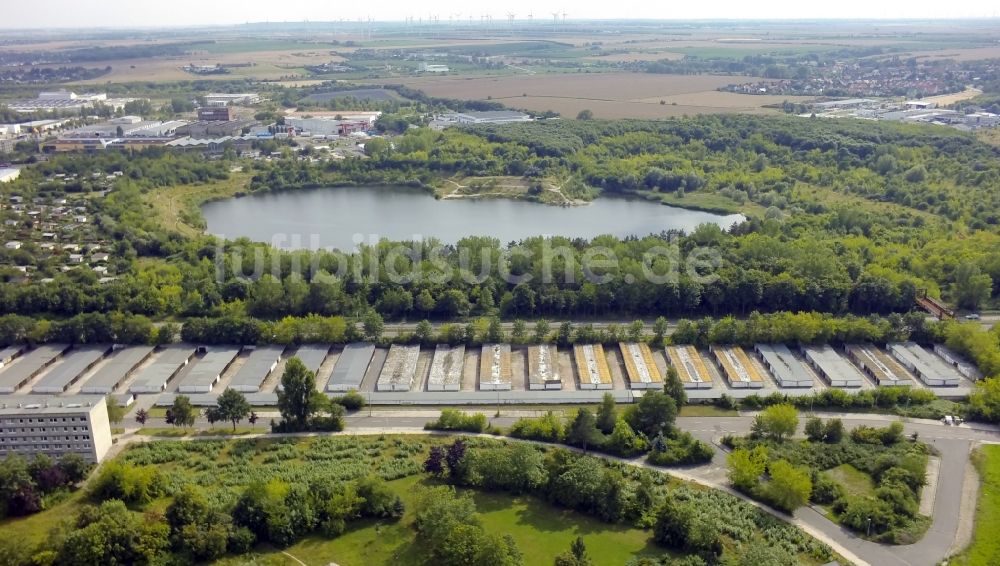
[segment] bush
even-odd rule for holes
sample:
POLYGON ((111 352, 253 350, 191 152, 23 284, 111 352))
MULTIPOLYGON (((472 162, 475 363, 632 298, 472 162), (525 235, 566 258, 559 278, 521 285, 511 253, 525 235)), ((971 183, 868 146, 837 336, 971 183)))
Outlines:
POLYGON ((813 485, 812 494, 810 500, 815 503, 820 504, 830 504, 845 496, 845 491, 843 487, 824 473, 815 473, 813 479, 813 485))
POLYGON ((708 444, 695 438, 689 433, 685 431, 677 431, 673 438, 665 439, 661 437, 654 439, 653 448, 647 458, 647 462, 652 465, 661 466, 694 465, 710 462, 714 455, 714 449, 708 444))
POLYGON ((481 433, 487 428, 487 420, 484 414, 480 413, 476 413, 469 415, 454 409, 443 409, 440 416, 437 420, 426 423, 424 427, 427 430, 458 431, 481 433))
POLYGON ((545 416, 534 418, 521 418, 512 425, 509 432, 510 436, 516 438, 536 440, 540 441, 557 443, 563 440, 564 432, 563 425, 560 418, 550 411, 545 416))
POLYGON ((362 409, 366 404, 366 400, 361 394, 354 390, 350 390, 342 396, 331 399, 332 402, 341 405, 346 411, 356 411, 362 409))

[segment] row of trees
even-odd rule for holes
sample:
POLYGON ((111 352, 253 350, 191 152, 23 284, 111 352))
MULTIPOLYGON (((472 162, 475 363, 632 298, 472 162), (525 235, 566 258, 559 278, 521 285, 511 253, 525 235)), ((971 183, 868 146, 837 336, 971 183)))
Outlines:
POLYGON ((43 510, 50 495, 58 492, 71 490, 86 478, 92 467, 80 455, 71 453, 65 455, 54 461, 46 455, 38 455, 29 460, 17 455, 10 455, 0 460, 0 518, 30 515, 43 510))

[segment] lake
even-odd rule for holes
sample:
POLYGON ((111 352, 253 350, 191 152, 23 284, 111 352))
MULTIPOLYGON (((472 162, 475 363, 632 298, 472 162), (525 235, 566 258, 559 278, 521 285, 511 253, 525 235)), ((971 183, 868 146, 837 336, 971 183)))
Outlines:
POLYGON ((286 191, 257 194, 207 203, 201 207, 210 233, 228 239, 244 237, 285 249, 335 248, 352 251, 359 242, 371 242, 383 237, 394 241, 435 238, 447 244, 454 244, 463 237, 476 235, 494 237, 505 243, 539 235, 550 235, 587 238, 608 234, 618 237, 649 235, 672 229, 690 231, 700 224, 715 223, 726 228, 743 219, 742 215, 722 215, 667 206, 643 200, 602 197, 585 206, 564 207, 507 199, 437 199, 422 189, 387 186, 360 186, 286 191))

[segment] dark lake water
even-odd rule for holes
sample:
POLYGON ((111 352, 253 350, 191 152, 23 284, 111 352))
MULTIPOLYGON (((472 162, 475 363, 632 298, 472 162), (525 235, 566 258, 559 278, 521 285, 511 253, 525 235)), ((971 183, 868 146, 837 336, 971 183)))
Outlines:
POLYGON ((503 243, 541 235, 591 238, 605 233, 620 237, 655 234, 671 229, 691 230, 702 223, 715 223, 726 228, 742 219, 742 215, 721 215, 672 207, 641 200, 602 197, 585 206, 563 207, 503 199, 435 199, 431 194, 420 189, 386 186, 366 186, 273 192, 207 203, 202 208, 209 233, 230 239, 243 237, 288 249, 338 248, 342 250, 353 250, 357 244, 385 238, 395 241, 434 237, 450 245, 464 237, 476 235, 496 237, 503 243))

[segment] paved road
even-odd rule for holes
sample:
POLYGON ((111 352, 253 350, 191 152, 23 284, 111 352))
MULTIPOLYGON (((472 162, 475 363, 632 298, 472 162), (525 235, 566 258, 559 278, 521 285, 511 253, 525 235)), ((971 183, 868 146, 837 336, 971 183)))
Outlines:
MULTIPOLYGON (((907 433, 917 433, 920 439, 937 449, 941 455, 941 466, 931 526, 925 536, 915 544, 903 546, 887 546, 866 541, 832 522, 813 508, 801 508, 793 518, 781 514, 777 515, 804 528, 818 538, 846 550, 860 562, 876 566, 933 566, 946 558, 956 539, 962 515, 974 513, 975 498, 963 498, 963 487, 969 462, 968 455, 975 442, 1000 442, 1000 431, 994 426, 947 426, 933 421, 913 419, 903 422, 907 433)), ((366 409, 347 417, 349 430, 365 430, 417 432, 428 421, 436 418, 437 412, 430 410, 406 410, 366 409)), ((677 425, 700 439, 718 444, 718 439, 727 434, 743 435, 749 432, 752 421, 752 414, 729 417, 679 417, 677 425)), ((725 452, 719 449, 710 464, 671 473, 727 490, 725 452)), ((840 417, 851 427, 860 425, 883 426, 896 417, 872 415, 816 413, 823 417, 840 417)), ((520 417, 540 413, 540 411, 504 411, 499 417, 491 416, 491 423, 506 428, 520 417)), ((258 426, 264 425, 277 414, 264 413, 258 426)), ((147 426, 165 426, 161 419, 151 419, 147 426)), ((207 423, 199 422, 197 428, 207 428, 207 423)), ((135 423, 125 423, 134 431, 135 423)), ((220 434, 224 433, 224 427, 219 427, 220 434)))

